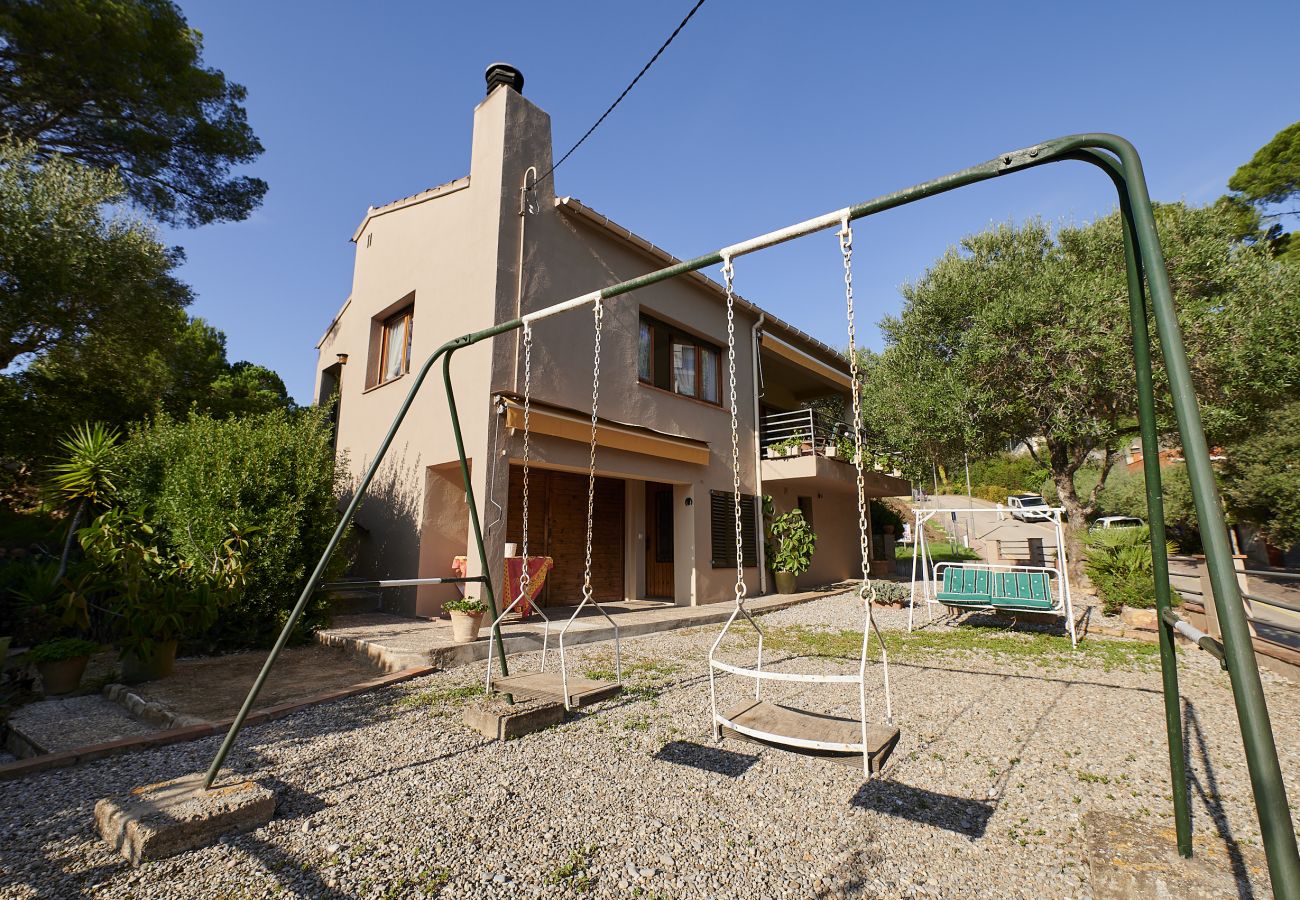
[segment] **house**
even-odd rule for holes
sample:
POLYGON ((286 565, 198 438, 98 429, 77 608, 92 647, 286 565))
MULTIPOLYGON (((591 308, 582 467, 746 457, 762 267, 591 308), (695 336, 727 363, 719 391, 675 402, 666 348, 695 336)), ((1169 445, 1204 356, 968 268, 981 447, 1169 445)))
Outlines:
MULTIPOLYGON (((408 391, 413 374, 439 345, 452 338, 669 264, 672 256, 571 197, 556 197, 549 171, 552 160, 550 119, 522 95, 523 78, 500 64, 488 70, 488 94, 474 111, 470 174, 366 212, 354 234, 355 264, 351 294, 318 343, 317 401, 337 396, 336 441, 354 481, 364 471, 408 391)), ((696 272, 607 302, 603 328, 592 566, 596 600, 661 598, 684 606, 729 599, 735 575, 725 296, 719 285, 696 272)), ((766 592, 758 496, 771 495, 777 513, 800 505, 818 533, 816 558, 801 587, 854 577, 859 568, 854 468, 825 454, 836 429, 848 430, 810 407, 844 404, 850 383, 845 358, 835 350, 742 299, 736 313, 736 368, 747 587, 751 593, 766 592), (801 455, 766 460, 763 447, 799 434, 801 455)), ((594 328, 589 306, 536 324, 532 352, 530 553, 555 559, 543 602, 555 606, 577 604, 583 575, 594 328)), ((458 459, 441 380, 435 372, 416 400, 358 514, 354 573, 377 578, 447 576, 458 556, 468 556, 469 575, 478 574, 458 459)), ((523 365, 522 334, 515 331, 455 352, 451 367, 472 481, 494 573, 500 573, 505 542, 520 542, 523 365)), ((436 615, 457 589, 440 585, 410 589, 391 608, 423 616, 436 615)), ((866 483, 870 496, 908 495, 908 482, 871 472, 866 483)))

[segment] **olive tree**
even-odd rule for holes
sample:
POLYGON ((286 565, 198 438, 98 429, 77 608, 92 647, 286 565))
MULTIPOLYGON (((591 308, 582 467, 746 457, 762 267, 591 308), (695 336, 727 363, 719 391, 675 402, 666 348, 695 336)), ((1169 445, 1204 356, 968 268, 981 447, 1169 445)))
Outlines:
MULTIPOLYGON (((1021 442, 1048 471, 1067 515, 1070 540, 1078 560, 1081 535, 1118 453, 1136 434, 1136 393, 1120 218, 1116 212, 1093 223, 1053 229, 1040 220, 995 226, 952 247, 915 282, 903 286, 904 309, 881 323, 886 349, 868 368, 868 425, 905 452, 959 458, 963 451, 988 452, 1021 442), (1093 459, 1102 475, 1087 492, 1079 490, 1076 475, 1093 459)), ((1158 205, 1156 216, 1179 316, 1211 440, 1221 440, 1246 432, 1275 404, 1295 390, 1300 374, 1300 338, 1293 323, 1300 319, 1300 291, 1295 271, 1275 261, 1265 247, 1240 242, 1240 209, 1226 203, 1196 208, 1179 203, 1158 205)), ((1156 383, 1164 431, 1173 434, 1158 347, 1156 383)))

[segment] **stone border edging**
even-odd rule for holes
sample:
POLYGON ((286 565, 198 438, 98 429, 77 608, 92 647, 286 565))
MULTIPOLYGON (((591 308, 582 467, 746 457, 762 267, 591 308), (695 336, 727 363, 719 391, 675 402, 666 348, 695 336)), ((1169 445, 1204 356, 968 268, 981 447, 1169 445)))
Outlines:
MULTIPOLYGON (((229 728, 234 716, 215 721, 169 729, 20 760, 0 766, 0 781, 14 780, 33 773, 72 766, 137 750, 195 740, 223 733, 229 728)), ((438 670, 432 666, 415 666, 344 688, 313 695, 303 698, 253 710, 244 721, 246 725, 260 724, 281 718, 311 706, 356 695, 416 678, 438 670)))

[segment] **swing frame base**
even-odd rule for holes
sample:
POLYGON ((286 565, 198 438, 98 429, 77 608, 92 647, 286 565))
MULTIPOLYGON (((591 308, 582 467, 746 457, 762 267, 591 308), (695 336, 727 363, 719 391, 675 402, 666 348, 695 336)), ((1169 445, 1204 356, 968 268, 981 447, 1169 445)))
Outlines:
POLYGON ((236 777, 216 783, 209 789, 204 789, 202 773, 190 775, 133 789, 127 797, 101 799, 95 805, 94 818, 101 837, 134 867, 215 843, 225 835, 253 830, 271 821, 276 807, 276 794, 266 786, 236 777))
POLYGON ((513 705, 495 697, 484 697, 464 709, 462 721, 469 728, 491 740, 506 741, 549 728, 564 721, 566 712, 564 706, 559 700, 537 699, 517 699, 513 705))
POLYGON ((492 679, 492 685, 494 692, 530 699, 550 700, 559 702, 569 709, 584 707, 619 695, 622 691, 622 685, 615 682, 572 676, 568 678, 568 697, 566 698, 560 673, 545 672, 505 676, 492 679))

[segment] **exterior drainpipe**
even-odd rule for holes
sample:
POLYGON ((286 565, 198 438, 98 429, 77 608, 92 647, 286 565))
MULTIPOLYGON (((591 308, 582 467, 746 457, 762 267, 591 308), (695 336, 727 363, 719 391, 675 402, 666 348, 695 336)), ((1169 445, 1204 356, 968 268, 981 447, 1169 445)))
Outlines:
POLYGON ((761 469, 762 460, 760 399, 759 380, 760 376, 759 359, 762 326, 765 320, 765 313, 760 311, 758 319, 752 329, 752 359, 754 402, 754 449, 756 490, 757 504, 760 520, 756 528, 757 540, 757 556, 759 567, 759 586, 760 594, 767 594, 766 575, 765 544, 761 518, 762 514, 763 488, 761 469))

